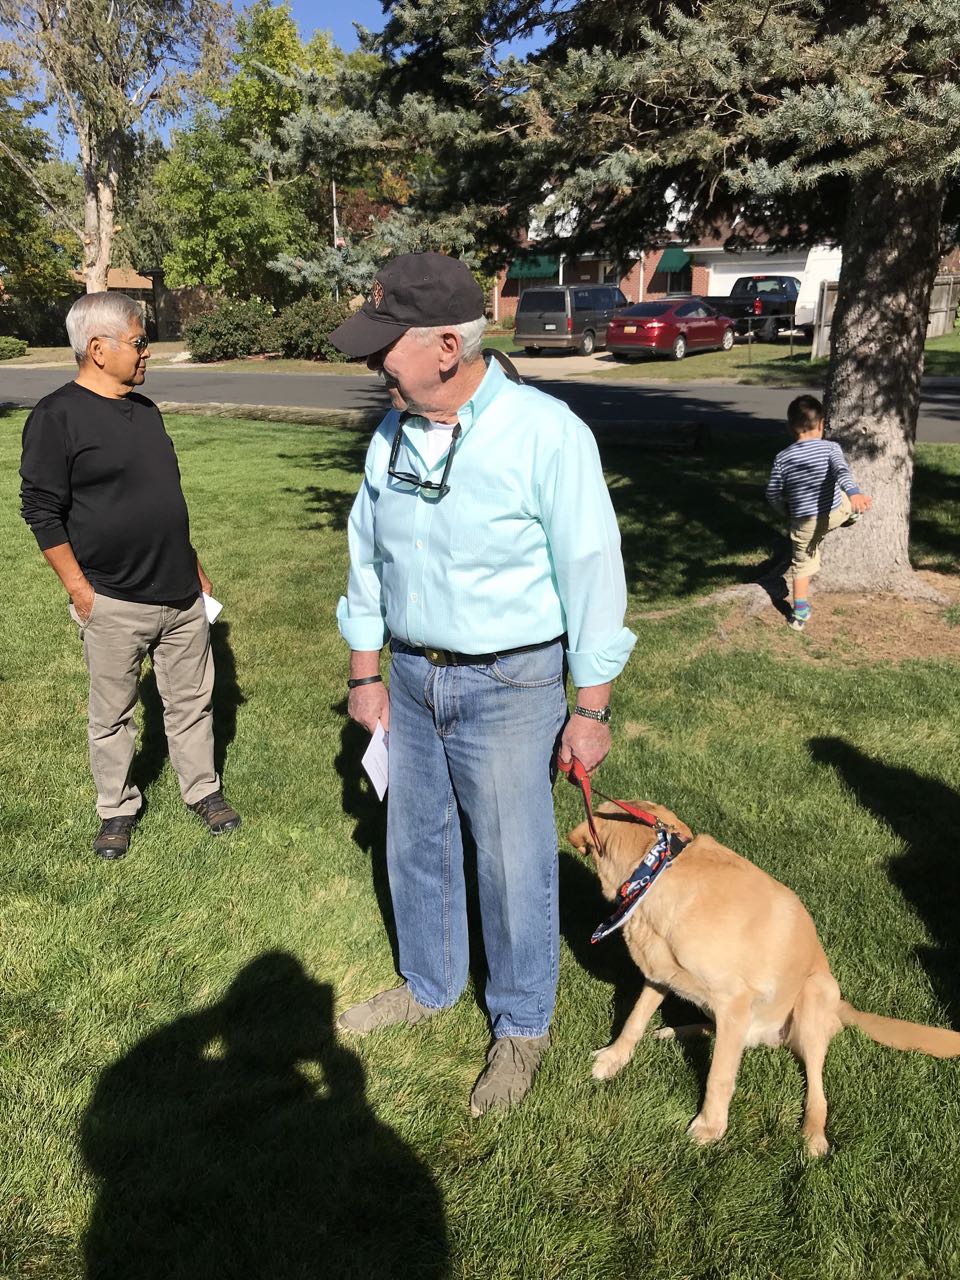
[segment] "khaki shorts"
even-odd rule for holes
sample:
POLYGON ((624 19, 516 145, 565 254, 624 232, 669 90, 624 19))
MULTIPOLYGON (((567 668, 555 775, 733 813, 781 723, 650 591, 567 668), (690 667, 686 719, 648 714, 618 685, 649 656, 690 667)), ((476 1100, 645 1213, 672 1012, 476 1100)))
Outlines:
POLYGON ((848 495, 841 491, 840 505, 826 516, 813 516, 790 523, 789 532, 793 550, 791 572, 794 577, 807 577, 815 575, 821 568, 820 546, 827 533, 841 526, 852 515, 852 507, 848 495))

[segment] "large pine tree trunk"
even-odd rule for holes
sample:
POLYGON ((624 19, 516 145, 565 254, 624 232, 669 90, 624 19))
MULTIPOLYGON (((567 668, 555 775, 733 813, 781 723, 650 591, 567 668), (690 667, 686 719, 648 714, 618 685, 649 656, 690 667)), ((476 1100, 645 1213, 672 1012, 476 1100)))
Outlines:
POLYGON ((930 295, 940 256, 940 221, 944 192, 937 186, 900 187, 880 173, 853 184, 844 236, 838 298, 832 326, 832 346, 826 393, 827 422, 832 435, 843 447, 860 488, 874 499, 874 507, 852 528, 833 533, 824 543, 823 570, 815 582, 818 590, 887 591, 915 595, 920 589, 909 564, 908 548, 915 437, 930 295))

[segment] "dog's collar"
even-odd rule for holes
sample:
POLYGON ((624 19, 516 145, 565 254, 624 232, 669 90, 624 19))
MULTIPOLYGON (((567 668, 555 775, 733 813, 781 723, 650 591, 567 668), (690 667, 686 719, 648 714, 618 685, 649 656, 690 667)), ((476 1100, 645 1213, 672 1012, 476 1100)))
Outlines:
POLYGON ((612 914, 596 928, 591 936, 591 943, 596 943, 622 927, 638 906, 655 881, 687 845, 689 841, 659 823, 656 841, 639 865, 617 891, 618 905, 612 914))

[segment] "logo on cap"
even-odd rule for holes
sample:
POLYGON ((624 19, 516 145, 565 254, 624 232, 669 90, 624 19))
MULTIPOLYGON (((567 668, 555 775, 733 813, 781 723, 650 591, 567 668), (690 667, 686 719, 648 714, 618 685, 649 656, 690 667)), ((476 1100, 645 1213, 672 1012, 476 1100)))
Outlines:
POLYGON ((380 308, 384 295, 384 290, 380 280, 375 280, 372 289, 372 299, 375 310, 380 308))

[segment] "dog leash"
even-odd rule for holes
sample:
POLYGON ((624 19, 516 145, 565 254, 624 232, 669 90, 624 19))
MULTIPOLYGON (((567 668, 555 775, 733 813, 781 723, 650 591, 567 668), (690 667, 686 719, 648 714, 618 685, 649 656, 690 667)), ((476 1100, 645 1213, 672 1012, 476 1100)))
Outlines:
MULTIPOLYGON (((614 804, 637 821, 654 829, 657 834, 656 840, 641 862, 617 891, 618 904, 614 912, 595 929, 591 936, 591 943, 595 944, 623 926, 658 877, 691 841, 668 829, 656 815, 605 795, 597 789, 596 795, 614 804)), ((592 790, 588 772, 575 756, 568 764, 558 760, 558 766, 572 784, 578 787, 584 802, 588 827, 596 849, 602 857, 603 849, 592 814, 592 790)))

